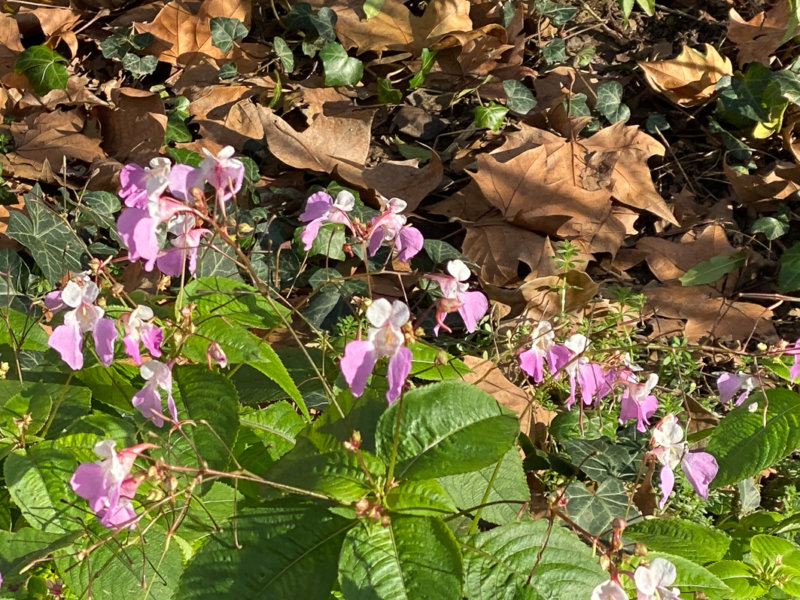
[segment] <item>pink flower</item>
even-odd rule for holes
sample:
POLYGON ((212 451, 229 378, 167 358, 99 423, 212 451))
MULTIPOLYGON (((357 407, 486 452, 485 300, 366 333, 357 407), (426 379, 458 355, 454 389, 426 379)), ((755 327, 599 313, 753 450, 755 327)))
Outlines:
POLYGON ((363 394, 367 381, 380 357, 389 357, 387 376, 389 387, 386 396, 388 403, 393 403, 400 395, 406 379, 410 371, 412 357, 411 352, 405 345, 405 338, 402 328, 409 320, 410 314, 408 306, 398 300, 390 304, 388 300, 382 298, 372 302, 365 313, 371 326, 368 330, 367 339, 351 341, 346 345, 340 365, 342 373, 354 396, 363 394))
POLYGON ((213 364, 217 364, 224 369, 227 365, 227 357, 224 351, 217 342, 211 342, 207 348, 206 355, 208 367, 211 369, 213 364))
POLYGON ((421 250, 424 242, 422 235, 414 226, 408 225, 406 216, 402 214, 408 203, 398 198, 391 198, 385 202, 382 214, 372 220, 370 231, 367 236, 369 240, 368 254, 373 257, 384 242, 393 246, 397 253, 398 260, 406 262, 421 250))
POLYGON ((531 348, 519 354, 520 368, 537 383, 541 382, 544 377, 544 363, 547 363, 551 375, 568 363, 571 357, 571 352, 567 347, 554 344, 554 333, 551 324, 547 321, 540 321, 531 333, 533 342, 531 348))
POLYGON ((571 409, 571 405, 575 402, 576 390, 580 389, 582 402, 586 405, 590 405, 597 400, 601 400, 611 392, 613 387, 614 373, 610 371, 608 372, 599 364, 591 362, 584 354, 589 345, 589 340, 581 334, 573 334, 564 342, 564 346, 570 353, 570 360, 564 365, 564 369, 568 375, 570 386, 570 394, 567 400, 567 409, 571 409))
POLYGON ((595 587, 592 593, 590 600, 628 600, 628 595, 621 586, 620 584, 612 580, 608 580, 595 587))
POLYGON ((145 209, 149 200, 157 199, 167 188, 170 182, 170 175, 171 163, 169 159, 161 157, 151 159, 149 167, 143 168, 135 164, 129 164, 124 166, 120 173, 120 181, 121 187, 119 194, 124 200, 126 207, 145 209))
POLYGON ((451 333, 450 328, 445 325, 444 318, 449 313, 458 311, 469 333, 474 332, 477 326, 477 322, 485 315, 488 309, 488 300, 481 292, 469 291, 467 281, 471 275, 469 268, 459 259, 447 262, 447 270, 450 275, 427 275, 426 277, 435 281, 439 284, 443 297, 436 301, 436 325, 433 332, 438 335, 440 327, 451 333))
POLYGON ((146 306, 140 305, 123 317, 125 335, 122 340, 126 352, 134 361, 137 365, 141 365, 140 343, 144 345, 152 357, 161 357, 160 347, 163 340, 163 334, 162 329, 151 322, 154 316, 152 309, 146 306))
POLYGON ((215 157, 208 149, 203 148, 204 158, 198 166, 198 179, 209 183, 217 191, 217 199, 220 207, 224 211, 224 202, 231 199, 241 189, 245 170, 244 165, 240 160, 232 158, 235 151, 232 146, 224 146, 215 157))
MULTIPOLYGON (((90 280, 88 273, 81 273, 67 283, 60 293, 57 306, 64 306, 73 309, 65 313, 63 324, 55 328, 49 337, 48 344, 59 353, 62 359, 74 370, 83 368, 83 334, 91 330, 96 350, 101 362, 106 366, 110 365, 113 359, 113 350, 117 332, 113 320, 104 318, 104 309, 93 305, 99 294, 99 289, 95 283, 90 280)), ((50 303, 55 304, 55 296, 50 296, 50 303)))
POLYGON ((206 228, 195 227, 196 221, 194 215, 182 213, 171 218, 167 229, 172 247, 160 253, 156 261, 157 268, 164 274, 177 277, 183 273, 188 258, 188 269, 190 273, 195 273, 198 249, 203 237, 212 232, 206 228))
POLYGON ((676 588, 670 588, 677 576, 676 569, 672 563, 665 559, 659 557, 652 560, 650 567, 641 565, 634 572, 634 580, 637 592, 637 600, 680 600, 680 590, 676 588))
POLYGON ((117 221, 117 229, 121 239, 128 250, 128 259, 132 261, 142 258, 146 261, 145 266, 146 271, 152 270, 159 256, 160 248, 158 237, 158 229, 162 223, 167 221, 180 212, 192 210, 185 205, 167 198, 161 197, 148 202, 146 209, 130 208, 123 210, 117 221))
POLYGON ((306 251, 310 250, 317 236, 322 225, 326 223, 338 223, 343 224, 353 230, 353 225, 347 213, 351 211, 355 204, 355 198, 350 192, 343 190, 337 194, 335 201, 330 195, 323 191, 317 192, 308 198, 304 212, 299 219, 307 224, 300 237, 306 251))
POLYGON ((142 389, 133 396, 132 405, 146 418, 151 420, 155 426, 159 427, 163 426, 162 409, 162 402, 159 389, 167 392, 168 408, 173 421, 178 421, 177 410, 172 393, 172 363, 165 364, 157 360, 150 360, 141 365, 140 374, 146 383, 142 389))
POLYGON ((660 472, 661 479, 662 497, 659 503, 659 508, 663 508, 674 487, 674 469, 680 464, 689 482, 700 497, 708 498, 708 487, 718 471, 718 465, 714 456, 709 453, 702 451, 688 452, 688 443, 684 441, 684 432, 674 414, 667 414, 653 431, 653 442, 654 446, 652 453, 663 466, 660 472))
POLYGON ((115 452, 115 441, 105 440, 94 445, 94 452, 104 460, 93 463, 81 463, 70 479, 70 485, 77 495, 89 501, 90 508, 97 516, 103 526, 109 528, 124 526, 135 529, 135 514, 131 501, 140 482, 129 474, 137 456, 147 449, 157 447, 152 444, 141 444, 115 452))
POLYGON ((757 378, 742 372, 736 374, 730 373, 723 373, 717 378, 716 383, 720 396, 721 403, 728 403, 739 390, 743 390, 734 403, 735 406, 739 406, 755 388, 758 382, 757 378))
POLYGON ((626 387, 621 400, 621 406, 619 420, 621 424, 633 419, 637 419, 637 430, 645 433, 650 418, 658 408, 658 399, 650 393, 658 383, 658 375, 651 373, 645 383, 639 383, 633 373, 628 371, 621 376, 620 380, 626 387))

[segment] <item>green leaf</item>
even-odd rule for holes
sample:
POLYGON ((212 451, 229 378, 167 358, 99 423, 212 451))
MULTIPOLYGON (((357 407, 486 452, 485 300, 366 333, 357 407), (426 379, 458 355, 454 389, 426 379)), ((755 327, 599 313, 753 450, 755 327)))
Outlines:
POLYGON ((759 581, 759 577, 752 566, 739 561, 726 560, 717 562, 708 566, 708 570, 732 590, 733 593, 725 597, 741 599, 751 599, 763 597, 767 590, 767 586, 759 581))
MULTIPOLYGON (((264 408, 251 412, 244 412, 241 416, 241 427, 248 430, 255 437, 262 441, 270 457, 275 461, 285 454, 295 446, 297 436, 306 423, 295 411, 290 402, 278 401, 264 408)), ((242 431, 240 435, 240 439, 246 432, 242 431)))
POLYGON ((224 470, 230 461, 231 451, 239 427, 238 404, 238 395, 235 388, 229 379, 217 373, 211 372, 205 365, 179 365, 174 368, 174 377, 180 391, 182 400, 189 419, 195 421, 196 425, 192 430, 194 444, 203 460, 213 469, 224 470))
POLYGON ((787 28, 781 39, 781 45, 793 37, 797 28, 800 23, 800 2, 797 0, 787 0, 789 5, 789 19, 787 24, 787 28))
POLYGON ((347 534, 342 550, 339 565, 339 582, 345 600, 393 600, 401 598, 405 600, 460 600, 462 579, 461 558, 458 546, 451 532, 440 520, 432 518, 393 516, 388 528, 364 520, 347 534))
POLYGON ((390 79, 386 78, 378 78, 377 83, 378 100, 382 103, 387 104, 401 104, 403 96, 401 91, 394 88, 390 79))
POLYGON ((622 103, 623 88, 620 82, 616 81, 610 81, 602 83, 598 86, 595 107, 599 113, 605 117, 610 123, 625 122, 630 118, 631 114, 628 106, 622 103))
POLYGON ((5 585, 23 582, 30 574, 20 574, 21 569, 25 568, 33 561, 47 556, 56 550, 68 546, 79 536, 81 532, 73 532, 66 534, 50 533, 26 527, 14 532, 6 531, 0 531, 0 570, 5 585))
POLYGON ((67 271, 78 272, 82 270, 82 259, 84 255, 84 245, 64 220, 45 206, 40 189, 37 184, 25 197, 27 216, 22 211, 11 211, 8 218, 7 235, 27 248, 47 281, 52 285, 56 284, 67 271))
POLYGON ((800 553, 800 547, 785 539, 770 535, 764 535, 762 534, 753 536, 750 541, 750 555, 754 562, 763 570, 768 570, 781 565, 797 563, 800 553))
POLYGON ((455 358, 443 350, 429 344, 418 341, 409 345, 409 348, 412 352, 412 361, 410 377, 431 381, 437 381, 460 378, 471 371, 461 360, 455 358))
POLYGON ((212 44, 224 53, 228 53, 232 49, 235 42, 244 38, 249 32, 247 28, 238 18, 222 17, 212 17, 210 20, 210 28, 212 44))
POLYGON ((645 127, 648 132, 655 135, 659 132, 670 130, 670 124, 664 115, 660 113, 650 113, 646 121, 645 127))
POLYGON ((502 125, 505 117, 509 109, 492 101, 490 101, 488 106, 477 105, 474 109, 474 125, 478 128, 487 128, 493 131, 498 131, 502 125))
POLYGON ((227 80, 232 79, 237 76, 238 72, 238 68, 235 62, 230 61, 221 65, 218 71, 218 76, 220 80, 227 80))
POLYGON ((514 80, 505 80, 502 85, 507 97, 507 107, 512 111, 521 115, 525 115, 536 106, 537 101, 532 92, 521 82, 514 80))
POLYGON ((577 438, 567 441, 564 446, 571 459, 572 464, 578 467, 593 480, 601 482, 609 478, 617 478, 627 481, 633 481, 637 478, 639 460, 641 456, 641 449, 630 444, 619 441, 615 443, 606 437, 592 439, 577 438))
POLYGON ((291 49, 283 38, 276 36, 273 39, 273 50, 283 66, 284 72, 291 73, 294 69, 294 56, 291 49))
POLYGON ((21 52, 17 58, 14 71, 25 74, 37 95, 44 95, 53 89, 66 89, 68 78, 68 72, 63 63, 68 62, 65 58, 45 45, 34 45, 21 52))
POLYGON ((82 194, 80 198, 80 203, 81 209, 80 216, 81 220, 87 220, 107 230, 112 238, 119 243, 121 243, 117 230, 115 215, 121 209, 121 203, 118 196, 109 192, 101 191, 87 191, 82 194))
POLYGON ((606 534, 610 532, 612 520, 617 517, 627 520, 634 516, 638 516, 636 509, 628 506, 628 497, 623 484, 619 479, 609 479, 604 480, 595 490, 588 489, 583 483, 574 481, 567 488, 566 495, 568 499, 567 510, 572 520, 585 530, 595 535, 606 534))
POLYGON ((21 385, 19 381, 5 380, 0 382, 0 402, 3 406, 0 410, 0 424, 10 429, 15 429, 12 420, 19 419, 27 412, 33 417, 27 433, 35 434, 42 433, 42 429, 54 410, 48 430, 49 438, 59 434, 77 419, 89 413, 91 406, 91 393, 89 389, 77 386, 68 386, 54 383, 26 382, 21 385))
MULTIPOLYGON (((355 502, 368 495, 372 488, 370 481, 364 471, 356 453, 342 449, 319 453, 314 452, 307 455, 289 452, 271 467, 265 476, 269 481, 348 504, 355 502)), ((380 460, 362 450, 361 457, 373 477, 380 477, 385 471, 385 467, 380 460)))
POLYGON ((474 508, 482 504, 499 502, 472 512, 480 512, 480 518, 490 523, 503 524, 515 521, 522 505, 530 500, 530 492, 522 465, 522 460, 517 449, 512 447, 501 460, 499 468, 496 463, 480 470, 439 478, 439 482, 455 501, 458 508, 462 510, 474 508))
POLYGON ((192 141, 192 135, 185 122, 185 117, 176 110, 171 110, 168 114, 167 123, 165 133, 165 145, 174 142, 188 142, 192 141))
POLYGON ((207 317, 223 318, 228 322, 263 329, 271 329, 284 323, 283 319, 289 315, 289 310, 273 300, 267 300, 252 286, 223 277, 202 277, 192 281, 185 286, 178 300, 178 305, 185 306, 194 302, 193 320, 197 323, 207 317))
MULTIPOLYGON (((26 295, 30 273, 29 268, 21 258, 18 251, 6 248, 0 250, 0 305, 5 306, 15 305, 24 310, 28 310, 29 302, 26 295), (22 302, 14 302, 15 297, 24 297, 24 300, 17 298, 22 302)), ((0 326, 0 336, 3 330, 0 326)), ((28 322, 32 322, 32 319, 28 318, 28 322)))
POLYGON ((552 24, 556 27, 560 27, 567 23, 577 12, 578 8, 561 2, 557 2, 550 0, 537 0, 535 3, 535 8, 538 13, 549 18, 552 24))
POLYGON ((648 558, 662 557, 673 563, 677 571, 677 576, 674 585, 684 594, 690 594, 694 592, 701 592, 712 598, 723 596, 729 591, 727 585, 707 569, 695 563, 680 556, 659 552, 649 552, 648 558))
POLYGON ((156 57, 151 55, 139 56, 133 53, 127 53, 122 59, 122 65, 123 69, 129 72, 133 77, 138 78, 154 73, 158 65, 158 61, 156 57))
POLYGON ((263 342, 259 345, 259 359, 248 364, 259 371, 280 386, 296 404, 306 418, 310 421, 310 415, 304 399, 296 384, 278 355, 267 343, 263 342))
POLYGON ((544 61, 549 65, 551 65, 565 62, 567 57, 565 39, 558 37, 560 38, 555 38, 543 46, 541 48, 541 54, 544 61))
POLYGON ((751 229, 751 233, 763 233, 768 240, 774 240, 788 233, 790 225, 788 215, 784 212, 775 217, 769 216, 761 217, 754 222, 751 229))
POLYGON ((167 147, 166 152, 170 158, 172 158, 175 162, 188 165, 196 168, 204 158, 201 155, 193 151, 182 148, 175 148, 167 147))
POLYGON ((731 538, 720 530, 699 523, 678 518, 652 518, 630 523, 624 532, 624 538, 634 542, 641 542, 652 550, 674 554, 695 562, 703 563, 721 560, 725 555, 731 542, 731 538))
POLYGON ((392 454, 393 442, 399 410, 398 436, 395 475, 398 479, 428 479, 472 471, 495 463, 511 448, 518 433, 518 422, 515 415, 498 404, 490 395, 476 387, 459 381, 448 381, 427 386, 410 391, 386 411, 379 420, 376 438, 378 455, 388 461, 392 454))
POLYGON ((430 479, 417 481, 404 481, 390 490, 386 496, 386 506, 390 511, 407 515, 440 517, 457 512, 456 506, 451 497, 437 480, 430 479))
POLYGON ((419 70, 409 81, 409 89, 414 89, 422 85, 425 79, 430 72, 435 63, 435 59, 438 51, 425 48, 423 48, 421 52, 421 65, 419 70))
POLYGON ((325 79, 324 78, 325 86, 332 87, 354 85, 360 81, 363 74, 363 64, 361 60, 349 56, 343 46, 336 42, 328 42, 322 48, 319 53, 320 60, 322 61, 325 79))
POLYGON ((744 403, 727 414, 711 434, 706 450, 717 459, 719 470, 711 485, 716 488, 735 483, 740 480, 749 477, 774 464, 794 451, 800 444, 800 395, 785 389, 772 389, 765 392, 759 391, 750 396, 744 403), (755 412, 750 412, 749 405, 754 402, 758 404, 755 412), (764 393, 768 404, 764 412, 764 393))
POLYGON ((721 103, 725 110, 724 116, 735 125, 744 126, 744 123, 736 123, 737 118, 757 122, 764 122, 769 120, 769 111, 763 101, 765 91, 773 73, 765 66, 754 62, 749 64, 745 71, 734 76, 723 76, 716 85, 721 103))
POLYGON ((384 3, 384 0, 365 0, 362 8, 364 12, 367 19, 369 19, 379 14, 384 3))
POLYGON ((511 523, 468 537, 461 545, 464 561, 464 595, 472 600, 521 600, 589 598, 594 588, 608 578, 589 548, 574 535, 556 523, 549 529, 547 519, 511 523), (529 586, 525 583, 536 563, 529 586))
POLYGON ((736 252, 732 254, 712 257, 711 259, 698 263, 688 270, 684 275, 679 278, 683 286, 690 286, 707 284, 715 282, 725 275, 743 266, 745 261, 745 256, 744 252, 736 252))
POLYGON ((0 344, 8 344, 16 353, 20 350, 33 350, 43 352, 49 348, 48 341, 49 337, 37 320, 30 315, 25 314, 13 309, 2 310, 4 317, 0 322, 0 344))
POLYGON ((778 287, 781 292, 786 293, 795 291, 800 289, 800 243, 797 243, 783 253, 779 260, 778 287))

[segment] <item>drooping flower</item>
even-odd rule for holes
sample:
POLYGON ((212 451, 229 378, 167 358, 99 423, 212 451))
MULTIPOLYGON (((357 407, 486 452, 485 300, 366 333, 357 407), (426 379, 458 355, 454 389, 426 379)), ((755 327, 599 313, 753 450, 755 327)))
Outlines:
POLYGON ((382 214, 372 220, 370 229, 367 235, 369 242, 368 251, 370 256, 375 255, 382 244, 386 243, 393 246, 397 253, 398 260, 406 262, 418 253, 422 248, 424 240, 419 230, 407 223, 407 217, 401 213, 405 210, 407 203, 399 198, 391 198, 385 202, 382 214))
POLYGON ((70 484, 75 494, 89 501, 89 506, 104 527, 115 528, 122 526, 134 528, 136 515, 131 503, 140 482, 141 481, 130 474, 135 459, 145 450, 157 447, 152 444, 141 444, 115 452, 115 442, 111 440, 104 440, 94 445, 94 452, 103 459, 93 463, 89 462, 80 464, 70 479, 70 484))
POLYGON ((652 560, 649 566, 639 565, 633 574, 637 592, 637 600, 680 600, 680 590, 675 587, 671 587, 677 576, 676 567, 668 560, 659 557, 652 560))
POLYGON ((347 213, 353 209, 355 204, 355 197, 349 191, 343 190, 337 194, 335 201, 330 195, 323 191, 312 194, 307 200, 306 207, 299 219, 307 224, 300 237, 306 251, 310 250, 321 226, 327 223, 339 223, 345 225, 352 230, 354 229, 351 221, 347 213))
POLYGON ((564 346, 554 344, 554 334, 552 326, 548 321, 544 320, 538 323, 531 334, 532 340, 531 348, 519 354, 520 368, 537 383, 541 382, 544 377, 544 364, 547 363, 550 373, 553 374, 559 369, 568 363, 571 356, 570 350, 564 346))
POLYGON ((146 260, 144 268, 147 272, 152 270, 160 252, 160 245, 158 237, 158 230, 161 224, 169 220, 177 214, 183 211, 192 210, 184 204, 164 197, 160 197, 153 201, 149 202, 145 209, 135 208, 128 208, 122 211, 117 221, 117 230, 121 239, 128 250, 128 259, 134 261, 140 258, 146 260))
POLYGON ((627 594, 618 582, 617 582, 610 579, 594 587, 590 600, 628 600, 628 596, 627 594))
POLYGON ((751 375, 741 372, 735 374, 726 372, 719 375, 716 380, 716 384, 720 395, 720 400, 723 404, 729 402, 739 390, 743 390, 740 394, 733 405, 739 406, 749 395, 755 388, 758 383, 757 379, 751 375))
POLYGON ((207 228, 195 227, 196 220, 193 214, 182 213, 173 216, 167 227, 168 237, 172 246, 162 251, 156 260, 157 267, 164 274, 176 277, 183 273, 188 259, 188 273, 195 273, 198 249, 203 237, 212 233, 207 228))
POLYGON ((121 187, 119 193, 128 207, 143 209, 147 207, 148 202, 157 199, 166 190, 170 182, 171 163, 169 159, 161 157, 151 159, 149 167, 143 168, 135 164, 126 164, 120 172, 120 181, 121 187))
POLYGON ((636 419, 638 431, 645 432, 650 418, 658 408, 658 399, 651 393, 658 382, 658 374, 650 374, 646 382, 642 383, 630 372, 626 372, 619 380, 626 386, 621 401, 619 421, 622 424, 632 419, 636 419))
POLYGON ((458 311, 469 333, 474 332, 478 322, 486 313, 488 309, 488 300, 483 293, 476 291, 470 291, 467 282, 471 275, 469 268, 459 259, 448 261, 447 266, 448 275, 427 275, 426 277, 435 281, 439 284, 443 296, 436 301, 436 324, 433 334, 438 335, 439 329, 443 327, 446 331, 451 332, 450 328, 445 325, 444 320, 447 314, 458 311))
POLYGON ((226 354, 218 342, 212 342, 207 346, 206 356, 209 369, 211 369, 213 364, 217 364, 224 369, 228 363, 226 354))
POLYGON ((137 365, 141 365, 140 344, 144 344, 150 355, 157 358, 161 356, 160 346, 163 340, 163 330, 152 322, 154 315, 151 308, 140 304, 132 311, 122 317, 124 326, 125 334, 122 340, 126 352, 134 361, 137 365))
POLYGON ((144 417, 151 420, 155 426, 159 427, 163 426, 161 394, 159 390, 166 390, 168 409, 173 421, 178 421, 177 409, 172 393, 172 363, 166 364, 156 360, 149 360, 140 366, 140 375, 146 382, 142 389, 133 396, 132 404, 144 417))
POLYGON ((688 444, 684 439, 684 432, 674 414, 667 414, 653 431, 653 454, 662 465, 660 473, 662 494, 658 507, 663 508, 674 487, 674 469, 680 464, 687 479, 699 496, 703 498, 708 498, 708 487, 718 471, 718 465, 714 456, 707 452, 701 451, 688 451, 688 444))
POLYGON ((87 332, 92 332, 96 350, 101 362, 106 366, 110 365, 113 359, 113 349, 117 334, 113 319, 104 318, 104 309, 94 304, 99 294, 99 289, 95 283, 90 280, 88 273, 81 273, 69 281, 61 291, 56 302, 55 296, 50 296, 49 303, 59 307, 67 307, 73 309, 65 313, 63 324, 55 328, 49 337, 48 344, 59 353, 62 359, 74 370, 83 368, 83 335, 87 332))
POLYGON ((204 158, 198 166, 199 180, 208 182, 217 192, 217 197, 220 207, 224 210, 224 202, 229 200, 239 192, 242 186, 245 169, 244 164, 240 160, 233 158, 235 151, 232 146, 224 146, 216 156, 207 149, 203 147, 204 158))
POLYGON ((570 358, 563 367, 569 378, 570 394, 567 400, 567 410, 571 408, 576 399, 576 391, 580 390, 582 402, 586 405, 590 405, 594 402, 600 400, 609 394, 613 389, 614 373, 605 369, 600 364, 591 362, 584 354, 589 346, 589 340, 581 334, 573 334, 564 342, 564 346, 570 353, 570 358))
POLYGON ((412 357, 411 352, 405 345, 405 336, 401 328, 409 321, 410 313, 408 306, 398 300, 390 304, 388 300, 382 298, 374 301, 367 309, 366 316, 371 326, 368 331, 366 340, 353 340, 346 345, 340 365, 342 373, 354 396, 363 394, 367 381, 380 357, 389 357, 387 376, 389 387, 386 396, 388 403, 393 403, 400 395, 406 379, 410 371, 412 357))

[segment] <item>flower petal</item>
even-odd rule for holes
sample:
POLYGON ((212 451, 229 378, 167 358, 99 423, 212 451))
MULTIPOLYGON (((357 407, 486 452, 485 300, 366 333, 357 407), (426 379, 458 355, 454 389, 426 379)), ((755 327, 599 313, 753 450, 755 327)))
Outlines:
POLYGON ((701 451, 687 452, 682 459, 682 467, 685 475, 697 494, 703 498, 708 498, 708 487, 718 472, 718 464, 714 456, 707 452, 701 451))
POLYGON ((386 396, 388 403, 392 404, 400 395, 411 368, 412 358, 412 353, 407 347, 402 346, 390 360, 388 365, 387 376, 389 386, 386 396))
POLYGON ((48 345, 59 353, 62 359, 74 370, 80 370, 83 365, 82 345, 83 341, 79 326, 75 320, 69 323, 65 323, 54 329, 49 338, 48 345))
POLYGON ((344 354, 340 363, 340 369, 354 396, 358 397, 363 394, 368 379, 373 370, 378 358, 374 346, 371 342, 363 340, 357 340, 349 342, 345 347, 344 354))

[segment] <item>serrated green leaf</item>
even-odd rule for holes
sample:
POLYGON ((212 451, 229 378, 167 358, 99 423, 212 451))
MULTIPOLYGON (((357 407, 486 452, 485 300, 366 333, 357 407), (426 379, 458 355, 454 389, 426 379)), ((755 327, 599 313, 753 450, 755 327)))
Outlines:
POLYGON ((291 49, 283 38, 276 36, 273 39, 273 50, 283 66, 284 72, 291 73, 294 69, 294 57, 291 49))
POLYGON ((600 567, 590 549, 573 534, 557 524, 549 528, 547 519, 511 523, 469 537, 461 543, 464 560, 464 593, 471 600, 531 600, 567 598, 589 598, 597 585, 609 578, 600 567), (537 565, 532 575, 530 570, 537 565), (530 575, 530 584, 525 584, 530 575))
POLYGON ((326 86, 331 87, 354 85, 360 81, 363 74, 363 64, 361 60, 349 56, 343 46, 336 42, 327 42, 318 53, 323 65, 326 86))
POLYGON ((678 518, 654 518, 630 523, 623 533, 624 538, 634 542, 641 542, 652 550, 674 554, 695 562, 704 563, 721 560, 725 555, 731 542, 731 538, 720 530, 699 523, 678 518))
POLYGON ((406 515, 440 517, 455 513, 457 509, 452 497, 445 490, 437 480, 404 481, 389 490, 386 496, 386 506, 390 511, 406 515))
POLYGON ((505 80, 502 85, 507 97, 507 107, 512 111, 522 115, 526 114, 536 106, 537 101, 532 92, 521 82, 514 80, 505 80))
POLYGON ((506 107, 498 104, 491 100, 487 106, 478 105, 474 109, 474 117, 473 122, 476 128, 487 128, 493 131, 498 131, 502 125, 505 117, 508 111, 506 107))
POLYGON ((409 345, 409 348, 412 352, 412 362, 410 376, 429 381, 437 381, 460 378, 471 370, 460 360, 453 357, 443 350, 429 344, 419 341, 409 345))
POLYGON ((743 252, 736 252, 729 255, 719 256, 715 256, 708 260, 700 262, 691 268, 682 276, 679 279, 683 286, 690 286, 707 284, 715 282, 725 275, 743 266, 745 261, 745 256, 743 252))
POLYGON ((222 17, 212 17, 210 20, 210 28, 212 44, 224 53, 228 53, 232 49, 235 42, 244 38, 250 32, 238 18, 222 17))
POLYGON ((435 63, 435 59, 438 51, 425 48, 423 48, 420 55, 421 65, 419 70, 409 81, 409 89, 414 89, 422 85, 425 79, 430 72, 435 63))
POLYGON ((623 88, 621 83, 617 81, 609 81, 600 84, 597 89, 597 96, 595 106, 598 112, 606 118, 610 123, 625 122, 631 117, 630 109, 626 105, 622 103, 623 88))
POLYGON ((67 62, 65 58, 50 48, 44 45, 36 45, 28 48, 19 54, 16 61, 15 68, 17 72, 25 74, 37 95, 43 95, 54 89, 66 89, 68 78, 68 72, 63 63, 67 62))
POLYGON ((752 566, 739 561, 727 560, 714 563, 707 567, 710 572, 717 577, 732 590, 732 594, 725 597, 745 600, 763 597, 767 590, 767 586, 759 581, 759 577, 752 566))
POLYGON ((259 344, 259 358, 249 363, 252 368, 256 369, 280 386, 286 393, 296 404, 305 417, 310 420, 310 415, 304 399, 297 386, 278 355, 265 341, 259 344))
POLYGON ((339 582, 345 600, 425 600, 435 598, 439 600, 458 600, 462 597, 461 590, 462 577, 460 552, 452 533, 440 520, 432 518, 401 516, 393 516, 388 527, 364 521, 355 527, 348 533, 343 546, 339 564, 339 582))
POLYGON ((339 553, 347 530, 352 526, 352 522, 334 515, 317 505, 300 504, 295 501, 292 505, 276 504, 264 508, 243 510, 233 521, 224 524, 225 534, 216 536, 208 540, 195 555, 180 580, 180 585, 175 597, 184 600, 219 600, 223 598, 295 598, 305 600, 329 600, 330 592, 336 578, 339 553), (234 545, 232 531, 236 531, 238 546, 234 545))
POLYGON ((783 252, 779 260, 778 287, 781 292, 786 293, 795 291, 800 289, 800 243, 797 243, 787 250, 783 252))
POLYGON ((462 473, 485 467, 496 462, 511 448, 518 433, 518 422, 514 414, 500 406, 490 395, 476 387, 459 381, 449 381, 430 385, 410 391, 384 413, 379 421, 376 437, 378 455, 388 461, 392 453, 395 429, 399 436, 397 447, 395 475, 398 479, 427 479, 462 473), (397 411, 400 410, 399 425, 396 430, 397 411))
POLYGON ((17 241, 28 249, 48 282, 55 285, 67 271, 78 272, 82 270, 82 259, 84 255, 84 245, 64 220, 44 205, 40 190, 37 185, 25 196, 27 216, 22 211, 10 211, 6 234, 17 241))
POLYGON ((473 508, 485 503, 501 502, 480 509, 480 518, 485 521, 497 524, 505 524, 516 520, 522 505, 530 500, 530 492, 522 465, 522 460, 517 449, 512 447, 501 460, 499 468, 496 463, 479 470, 451 476, 441 477, 439 481, 455 501, 459 509, 463 510, 473 508))
POLYGON ((751 476, 776 463, 800 446, 800 395, 785 389, 772 389, 764 392, 760 391, 751 395, 742 405, 734 409, 725 416, 710 436, 706 450, 717 459, 719 470, 711 485, 715 488, 735 483, 740 480, 751 476), (757 404, 756 410, 750 413, 749 406, 752 402, 757 404), (765 414, 765 396, 768 403, 765 414))
POLYGON ((81 532, 72 532, 67 534, 51 533, 26 527, 24 527, 17 531, 0 531, 0 569, 2 573, 4 585, 19 583, 23 582, 30 574, 20 574, 21 569, 25 568, 34 561, 45 557, 57 550, 69 546, 79 536, 81 532))
POLYGON ((284 324, 283 318, 289 316, 289 310, 276 302, 265 299, 250 285, 221 277, 200 277, 187 284, 179 297, 179 305, 184 306, 194 302, 193 320, 198 321, 205 317, 223 317, 229 322, 264 329, 270 329, 284 324))

